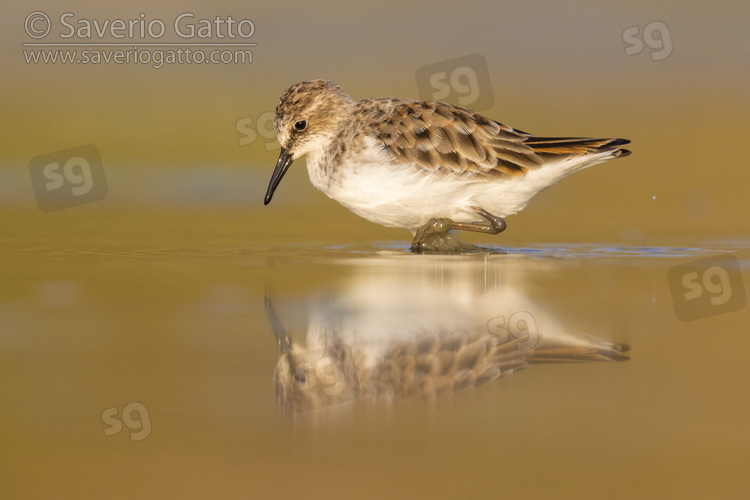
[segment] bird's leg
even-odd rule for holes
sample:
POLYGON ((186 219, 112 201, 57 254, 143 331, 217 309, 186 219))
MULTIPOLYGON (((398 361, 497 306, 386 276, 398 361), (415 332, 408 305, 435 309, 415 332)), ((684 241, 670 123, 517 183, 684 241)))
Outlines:
POLYGON ((411 251, 417 253, 427 252, 432 253, 456 253, 476 251, 480 248, 460 240, 449 233, 450 229, 465 230, 493 234, 498 234, 506 228, 506 224, 503 218, 494 216, 480 207, 472 207, 478 214, 487 219, 488 223, 475 223, 455 222, 447 218, 433 218, 426 224, 418 229, 412 242, 411 251))
POLYGON ((455 222, 451 221, 451 229, 465 230, 491 234, 498 234, 506 229, 507 225, 504 219, 493 215, 479 207, 471 207, 475 212, 485 218, 490 224, 480 223, 473 223, 455 222))
POLYGON ((439 253, 443 254, 472 252, 479 250, 476 246, 462 241, 449 232, 453 226, 453 220, 446 218, 433 218, 426 224, 418 229, 412 242, 411 251, 417 253, 439 253))

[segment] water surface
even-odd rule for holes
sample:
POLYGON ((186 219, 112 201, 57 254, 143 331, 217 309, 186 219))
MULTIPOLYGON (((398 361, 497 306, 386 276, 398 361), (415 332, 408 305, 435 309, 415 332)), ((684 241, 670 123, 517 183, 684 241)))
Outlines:
POLYGON ((406 241, 323 244, 282 242, 254 245, 237 237, 231 242, 210 237, 210 226, 193 222, 231 217, 226 213, 182 218, 164 231, 184 234, 170 243, 139 230, 128 215, 120 227, 111 216, 101 234, 70 231, 49 241, 40 234, 10 239, 0 269, 0 337, 4 496, 48 497, 77 492, 89 496, 128 496, 145 490, 193 497, 222 496, 398 496, 556 496, 631 498, 637 496, 738 497, 747 487, 749 432, 748 309, 720 313, 705 307, 703 319, 683 323, 677 316, 667 271, 674 266, 728 253, 738 258, 741 280, 748 281, 748 252, 739 244, 682 248, 559 243, 503 247, 507 255, 423 256, 408 254, 406 241), (628 358, 616 362, 534 363, 475 387, 424 394, 377 396, 353 393, 314 407, 289 410, 277 398, 273 380, 280 352, 265 300, 269 299, 286 334, 303 352, 306 341, 349 345, 353 351, 436 331, 498 335, 498 317, 513 327, 498 343, 527 341, 532 332, 544 339, 579 338, 629 345, 628 358))

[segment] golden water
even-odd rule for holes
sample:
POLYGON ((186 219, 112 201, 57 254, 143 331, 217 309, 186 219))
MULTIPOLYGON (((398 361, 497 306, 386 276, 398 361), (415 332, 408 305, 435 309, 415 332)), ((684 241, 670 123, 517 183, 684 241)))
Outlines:
MULTIPOLYGON (((747 138, 749 134, 747 3, 632 1, 609 5, 518 2, 453 3, 385 1, 347 5, 341 2, 222 2, 193 9, 196 2, 131 1, 118 6, 85 0, 56 2, 4 4, 0 168, 0 498, 698 498, 748 498, 750 491, 750 309, 745 305, 750 273, 747 138), (506 249, 507 255, 445 257, 408 255, 409 232, 376 226, 350 213, 310 186, 302 159, 295 161, 267 208, 261 203, 278 154, 268 127, 280 93, 293 82, 315 78, 335 79, 355 100, 378 96, 420 98, 419 68, 479 52, 486 61, 494 104, 478 112, 541 136, 627 137, 633 154, 574 175, 535 197, 500 236, 460 235, 473 243, 506 249), (503 317, 517 335, 498 339, 523 344, 534 326, 541 342, 566 334, 631 345, 630 360, 537 364, 459 394, 389 399, 344 390, 315 411, 286 412, 272 384, 281 352, 264 304, 268 297, 295 348, 323 352, 313 341, 325 337, 361 353, 373 331, 401 343, 413 334, 455 329, 475 335, 495 335, 503 317), (56 24, 44 42, 186 42, 171 36, 157 40, 61 39, 58 18, 67 11, 77 20, 158 19, 170 24, 183 11, 201 18, 251 19, 257 27, 252 65, 25 64, 22 44, 33 41, 23 23, 38 8, 56 24), (100 153, 108 191, 94 202, 44 213, 38 209, 43 182, 31 180, 33 159, 89 144, 100 153), (664 25, 638 54, 626 55, 629 42, 658 22, 664 25)), ((323 363, 325 377, 339 374, 323 363)))
POLYGON ((322 242, 296 243, 274 235, 261 220, 262 208, 239 215, 233 210, 127 212, 95 210, 92 206, 49 214, 16 213, 0 266, 0 399, 3 403, 3 497, 55 497, 74 493, 94 497, 128 497, 146 491, 151 495, 199 497, 252 496, 256 497, 403 496, 553 496, 632 498, 638 496, 737 497, 745 487, 749 440, 748 308, 682 323, 676 316, 667 273, 672 266, 730 252, 740 261, 742 279, 748 282, 748 251, 731 245, 700 248, 608 246, 601 243, 507 246, 507 255, 421 256, 406 253, 407 239, 373 244, 357 233, 334 244, 314 230, 280 215, 274 220, 298 240, 322 242), (287 333, 296 342, 303 342, 316 311, 344 302, 346 321, 326 320, 325 328, 356 328, 357 320, 398 332, 404 311, 420 311, 425 302, 441 302, 443 316, 473 318, 479 326, 500 315, 530 310, 541 333, 563 331, 631 345, 629 361, 535 365, 477 388, 433 398, 358 398, 312 411, 288 414, 278 404, 272 382, 279 348, 263 304, 270 296, 287 333), (258 244, 252 229, 253 219, 268 236, 268 244, 258 244))

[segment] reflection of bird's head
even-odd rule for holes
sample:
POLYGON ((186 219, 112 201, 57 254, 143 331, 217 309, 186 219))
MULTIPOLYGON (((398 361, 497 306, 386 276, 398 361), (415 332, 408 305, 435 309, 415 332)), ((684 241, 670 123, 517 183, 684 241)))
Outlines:
POLYGON ((287 409, 301 411, 339 404, 356 398, 359 394, 358 380, 351 349, 345 345, 337 345, 316 350, 299 353, 289 350, 280 356, 274 375, 274 385, 278 400, 287 409))

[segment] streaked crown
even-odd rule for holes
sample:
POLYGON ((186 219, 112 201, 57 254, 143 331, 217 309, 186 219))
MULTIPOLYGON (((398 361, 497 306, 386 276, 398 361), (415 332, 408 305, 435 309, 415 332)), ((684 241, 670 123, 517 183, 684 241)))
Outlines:
POLYGON ((336 135, 341 123, 351 116, 355 103, 338 84, 325 80, 302 81, 291 86, 283 93, 277 106, 274 121, 274 128, 281 146, 291 154, 294 160, 310 151, 327 145, 336 135))

